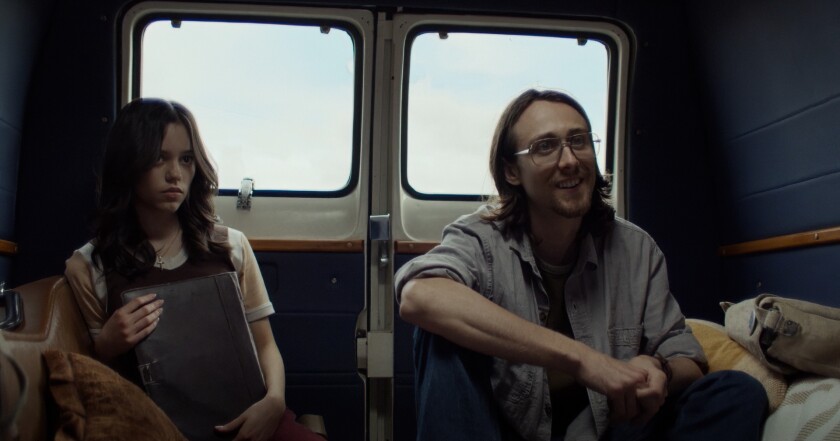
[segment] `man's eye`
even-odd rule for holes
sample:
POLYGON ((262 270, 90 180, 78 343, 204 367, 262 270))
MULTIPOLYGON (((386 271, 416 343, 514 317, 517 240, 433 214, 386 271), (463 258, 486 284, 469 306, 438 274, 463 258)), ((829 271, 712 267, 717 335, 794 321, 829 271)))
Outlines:
POLYGON ((556 149, 557 144, 556 139, 544 139, 536 141, 532 145, 532 151, 537 154, 543 154, 550 153, 556 149))
POLYGON ((580 148, 585 146, 586 144, 586 135, 584 134, 580 134, 572 136, 569 139, 569 144, 574 148, 580 148))

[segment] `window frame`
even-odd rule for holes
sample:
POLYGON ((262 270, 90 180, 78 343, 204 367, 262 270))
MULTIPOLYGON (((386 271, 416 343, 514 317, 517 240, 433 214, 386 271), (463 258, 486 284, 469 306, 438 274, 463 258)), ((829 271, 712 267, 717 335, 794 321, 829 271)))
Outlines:
MULTIPOLYGON (((405 193, 413 199, 429 201, 484 201, 492 195, 480 194, 423 193, 412 187, 408 179, 408 122, 409 88, 411 69, 411 50, 415 40, 420 34, 435 33, 465 33, 526 36, 584 39, 596 41, 604 45, 608 58, 606 131, 604 140, 611 140, 615 137, 616 98, 612 92, 616 79, 618 58, 612 55, 618 52, 618 43, 606 34, 589 30, 572 34, 566 30, 528 29, 520 27, 497 27, 481 25, 457 24, 440 24, 424 23, 411 29, 406 35, 403 54, 402 103, 401 113, 400 166, 401 187, 405 193)), ((602 174, 607 170, 612 171, 614 167, 614 143, 609 141, 602 144, 605 149, 605 166, 602 174)))
POLYGON ((612 144, 611 164, 612 202, 619 217, 626 214, 625 156, 627 113, 631 66, 634 55, 635 40, 633 34, 621 23, 598 17, 536 17, 501 15, 472 15, 399 13, 392 16, 392 40, 394 48, 394 59, 391 66, 394 82, 392 95, 394 111, 390 121, 390 142, 399 147, 392 159, 392 180, 391 207, 394 239, 400 241, 439 241, 443 227, 463 215, 471 212, 486 201, 483 197, 467 197, 457 196, 446 198, 437 195, 433 198, 421 199, 413 197, 403 185, 403 144, 406 120, 403 87, 407 76, 403 68, 406 55, 406 36, 416 28, 427 25, 440 27, 447 26, 472 29, 504 29, 514 32, 528 34, 543 32, 577 34, 589 33, 604 37, 598 40, 612 40, 615 44, 615 52, 609 60, 609 96, 612 111, 608 115, 610 138, 604 137, 604 142, 612 144))
MULTIPOLYGON (((329 198, 341 198, 353 193, 359 186, 361 171, 359 166, 361 150, 362 111, 363 67, 364 39, 359 31, 351 22, 334 17, 326 18, 316 18, 309 16, 294 17, 290 14, 278 13, 267 13, 266 8, 255 12, 248 12, 246 8, 230 4, 230 9, 218 9, 218 13, 213 11, 218 5, 155 3, 141 3, 142 10, 130 23, 129 36, 129 53, 124 57, 124 74, 121 78, 128 78, 128 84, 122 88, 123 92, 121 106, 127 104, 130 100, 141 96, 142 44, 143 35, 148 25, 157 21, 191 21, 267 24, 278 25, 329 26, 346 32, 350 35, 354 51, 353 108, 350 168, 347 182, 344 187, 330 191, 310 190, 254 189, 253 196, 258 197, 329 198)), ((238 196, 239 189, 219 188, 218 196, 238 196)))

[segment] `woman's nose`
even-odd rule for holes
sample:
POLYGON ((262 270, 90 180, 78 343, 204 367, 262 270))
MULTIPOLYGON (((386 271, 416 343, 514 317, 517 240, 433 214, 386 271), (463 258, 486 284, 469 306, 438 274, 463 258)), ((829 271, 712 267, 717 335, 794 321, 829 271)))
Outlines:
POLYGON ((177 181, 181 179, 181 172, 180 168, 177 163, 168 163, 166 171, 166 177, 167 181, 177 181))

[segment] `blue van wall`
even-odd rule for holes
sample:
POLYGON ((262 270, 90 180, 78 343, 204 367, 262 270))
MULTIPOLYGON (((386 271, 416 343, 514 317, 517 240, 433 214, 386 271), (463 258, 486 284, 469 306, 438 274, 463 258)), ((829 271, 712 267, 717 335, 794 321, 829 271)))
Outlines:
MULTIPOLYGON (((18 184, 18 168, 24 122, 24 110, 31 73, 39 48, 48 15, 52 6, 52 0, 29 1, 25 0, 4 1, 0 22, 0 70, 0 139, 0 240, 16 241, 15 219, 18 184)), ((9 282, 7 287, 11 287, 11 264, 13 257, 0 255, 0 280, 9 282)))
MULTIPOLYGON (((716 1, 691 1, 688 9, 705 95, 707 134, 715 179, 716 222, 719 226, 722 245, 840 225, 840 81, 840 3, 832 0, 815 0, 797 3, 778 0, 730 2, 716 1)), ((721 259, 722 293, 730 299, 740 299, 766 291, 840 307, 840 298, 836 267, 840 259, 840 246, 827 246, 721 259)))

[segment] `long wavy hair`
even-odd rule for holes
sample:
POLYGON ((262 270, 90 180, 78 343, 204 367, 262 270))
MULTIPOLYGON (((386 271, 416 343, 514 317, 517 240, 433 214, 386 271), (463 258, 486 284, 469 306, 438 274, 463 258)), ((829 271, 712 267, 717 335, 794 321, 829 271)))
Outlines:
POLYGON ((108 136, 98 187, 98 204, 95 220, 94 261, 98 261, 106 274, 114 271, 129 278, 146 272, 155 264, 155 251, 138 221, 134 207, 136 182, 153 167, 160 155, 162 142, 169 124, 181 124, 187 130, 195 160, 196 170, 186 198, 177 212, 182 231, 183 243, 191 260, 200 260, 218 254, 228 254, 230 249, 227 243, 214 241, 213 236, 215 214, 212 198, 217 191, 218 179, 199 134, 195 119, 189 110, 177 102, 154 98, 141 98, 132 101, 120 111, 108 136))
MULTIPOLYGON (((529 89, 514 99, 503 112, 497 124, 491 145, 490 170, 499 195, 490 200, 495 206, 494 210, 483 217, 487 221, 504 221, 502 233, 506 236, 521 239, 525 234, 530 235, 529 215, 527 197, 522 186, 510 184, 506 179, 505 168, 515 163, 516 141, 512 129, 527 108, 535 101, 550 101, 569 105, 582 115, 591 132, 591 123, 585 111, 578 101, 567 94, 558 91, 529 89)), ((581 229, 596 235, 603 234, 615 218, 615 211, 610 202, 611 182, 604 177, 599 169, 596 161, 596 180, 593 190, 590 210, 584 215, 581 229)))

